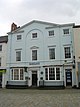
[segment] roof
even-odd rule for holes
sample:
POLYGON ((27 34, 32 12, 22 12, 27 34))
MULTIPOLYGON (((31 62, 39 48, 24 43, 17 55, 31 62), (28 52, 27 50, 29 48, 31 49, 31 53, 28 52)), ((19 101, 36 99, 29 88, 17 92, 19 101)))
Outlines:
POLYGON ((33 23, 37 23, 49 25, 54 26, 59 26, 59 24, 52 23, 43 21, 34 20, 20 27, 12 32, 8 32, 7 34, 10 34, 18 31, 19 30, 20 30, 25 27, 33 23))
POLYGON ((76 25, 74 26, 72 27, 74 28, 80 28, 80 25, 76 25))
POLYGON ((0 43, 7 43, 8 41, 8 36, 0 36, 0 43))
POLYGON ((62 27, 67 26, 73 26, 74 24, 75 23, 63 24, 57 24, 48 22, 42 21, 34 20, 30 22, 15 30, 11 32, 6 33, 9 34, 19 31, 17 30, 20 30, 25 27, 33 23, 38 23, 42 24, 51 25, 51 27, 55 27, 53 26, 57 27, 61 27, 64 26, 62 27))

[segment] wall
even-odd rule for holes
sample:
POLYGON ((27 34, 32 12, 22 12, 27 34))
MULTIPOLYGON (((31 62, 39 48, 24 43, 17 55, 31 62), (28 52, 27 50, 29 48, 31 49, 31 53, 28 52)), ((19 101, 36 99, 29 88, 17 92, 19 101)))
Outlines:
POLYGON ((75 56, 76 70, 76 82, 78 88, 78 86, 80 81, 79 77, 80 79, 80 68, 79 70, 80 66, 79 68, 80 58, 80 28, 74 28, 74 46, 75 56))

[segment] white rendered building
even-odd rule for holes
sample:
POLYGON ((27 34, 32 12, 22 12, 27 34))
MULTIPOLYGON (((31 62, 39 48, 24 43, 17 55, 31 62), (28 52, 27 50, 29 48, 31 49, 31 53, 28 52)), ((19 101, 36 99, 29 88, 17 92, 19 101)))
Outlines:
POLYGON ((0 87, 4 88, 6 85, 7 78, 6 75, 6 67, 7 53, 7 47, 8 37, 6 36, 0 36, 0 87))
POLYGON ((73 62, 74 51, 73 50, 73 29, 74 23, 68 24, 62 24, 62 25, 51 23, 39 21, 34 20, 21 27, 16 27, 18 26, 13 23, 11 28, 11 32, 8 33, 8 44, 7 69, 8 79, 7 83, 7 87, 9 86, 13 87, 18 86, 29 86, 27 87, 35 86, 37 87, 42 86, 61 87, 72 86, 72 87, 76 86, 76 81, 75 68, 73 62))

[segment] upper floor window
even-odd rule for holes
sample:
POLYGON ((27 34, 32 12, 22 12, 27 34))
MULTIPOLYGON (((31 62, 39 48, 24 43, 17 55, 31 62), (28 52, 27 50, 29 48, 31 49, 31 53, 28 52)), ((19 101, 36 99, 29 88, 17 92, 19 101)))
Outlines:
POLYGON ((49 36, 54 36, 54 30, 50 31, 49 32, 49 36))
POLYGON ((21 40, 22 39, 22 35, 17 35, 17 40, 21 40))
POLYGON ((32 33, 32 38, 37 38, 37 33, 32 33))
POLYGON ((49 51, 49 58, 51 59, 55 59, 55 48, 50 48, 49 51))
POLYGON ((37 50, 32 50, 32 60, 37 60, 37 50))
POLYGON ((71 58, 71 54, 70 47, 64 47, 65 57, 66 58, 71 58))
POLYGON ((63 29, 63 34, 69 34, 69 29, 63 29))
POLYGON ((2 51, 2 45, 0 45, 0 51, 2 51))
POLYGON ((16 51, 16 61, 21 61, 21 51, 16 51))

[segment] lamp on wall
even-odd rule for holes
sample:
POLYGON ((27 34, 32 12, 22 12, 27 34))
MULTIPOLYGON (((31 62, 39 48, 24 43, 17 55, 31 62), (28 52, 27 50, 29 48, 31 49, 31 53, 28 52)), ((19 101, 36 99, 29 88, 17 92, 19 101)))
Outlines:
POLYGON ((43 74, 43 71, 41 71, 41 74, 43 74))

